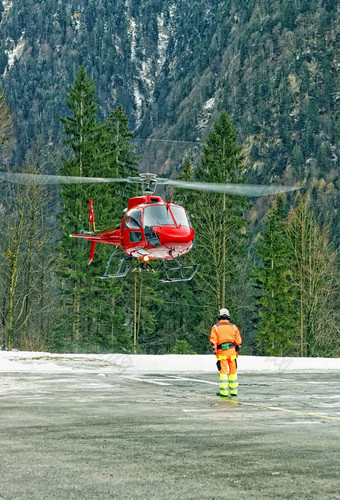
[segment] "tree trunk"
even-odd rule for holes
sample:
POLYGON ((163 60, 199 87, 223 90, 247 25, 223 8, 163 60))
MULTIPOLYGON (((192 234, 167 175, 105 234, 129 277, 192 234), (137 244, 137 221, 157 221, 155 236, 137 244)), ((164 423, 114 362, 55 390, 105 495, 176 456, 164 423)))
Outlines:
POLYGON ((80 297, 79 284, 79 280, 77 280, 74 287, 73 292, 73 313, 74 317, 73 318, 72 329, 73 339, 77 341, 79 341, 80 335, 79 330, 80 308, 80 297))

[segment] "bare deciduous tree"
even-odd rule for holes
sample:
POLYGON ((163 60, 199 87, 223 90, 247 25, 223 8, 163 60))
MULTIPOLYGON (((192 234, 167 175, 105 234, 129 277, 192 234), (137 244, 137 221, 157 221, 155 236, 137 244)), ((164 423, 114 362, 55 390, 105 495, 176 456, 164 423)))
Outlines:
POLYGON ((13 130, 13 117, 7 104, 5 96, 0 88, 0 158, 2 162, 6 162, 10 155, 15 142, 13 130))
POLYGON ((288 235, 287 242, 293 252, 295 263, 294 283, 297 294, 297 300, 295 304, 299 319, 299 352, 301 356, 333 356, 340 351, 340 333, 339 322, 340 318, 339 307, 340 276, 337 266, 337 252, 330 241, 328 228, 318 223, 313 217, 309 198, 302 199, 296 209, 291 211, 288 222, 288 235))
POLYGON ((55 288, 53 284, 53 272, 54 260, 51 247, 51 227, 47 220, 46 195, 41 187, 7 184, 2 209, 2 235, 0 243, 0 281, 1 321, 0 330, 3 345, 10 351, 14 346, 29 349, 46 349, 57 304, 55 288))

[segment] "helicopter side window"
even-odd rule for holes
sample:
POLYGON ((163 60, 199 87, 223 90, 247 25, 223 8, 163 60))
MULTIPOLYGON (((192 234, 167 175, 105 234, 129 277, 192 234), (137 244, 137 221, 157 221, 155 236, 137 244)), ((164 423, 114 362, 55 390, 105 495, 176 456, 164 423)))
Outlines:
POLYGON ((139 229, 141 226, 141 211, 139 210, 133 210, 127 214, 127 227, 131 229, 139 229))
POLYGON ((171 209, 176 221, 177 225, 179 225, 187 227, 192 227, 191 224, 188 213, 184 208, 179 206, 171 205, 171 209))
POLYGON ((144 227, 154 226, 174 225, 174 221, 172 217, 170 212, 165 205, 156 205, 152 206, 144 208, 144 227))
POLYGON ((139 231, 131 231, 129 234, 129 238, 131 243, 141 242, 142 240, 142 233, 139 231))

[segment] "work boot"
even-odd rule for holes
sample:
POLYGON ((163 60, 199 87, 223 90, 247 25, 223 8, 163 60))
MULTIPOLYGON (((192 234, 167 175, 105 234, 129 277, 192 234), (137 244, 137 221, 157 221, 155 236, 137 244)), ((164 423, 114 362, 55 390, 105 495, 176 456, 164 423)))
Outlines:
POLYGON ((217 396, 224 398, 228 398, 230 396, 228 394, 224 395, 220 393, 216 393, 217 396))

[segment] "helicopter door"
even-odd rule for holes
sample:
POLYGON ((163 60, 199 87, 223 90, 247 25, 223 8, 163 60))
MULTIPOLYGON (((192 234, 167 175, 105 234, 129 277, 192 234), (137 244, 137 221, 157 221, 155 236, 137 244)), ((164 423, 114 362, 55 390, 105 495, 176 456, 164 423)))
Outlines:
POLYGON ((141 222, 141 211, 139 210, 133 210, 127 214, 126 221, 126 226, 129 230, 129 237, 130 243, 135 243, 140 242, 142 241, 141 222))

